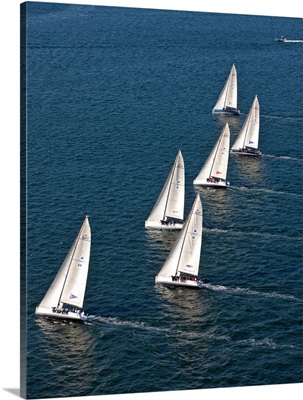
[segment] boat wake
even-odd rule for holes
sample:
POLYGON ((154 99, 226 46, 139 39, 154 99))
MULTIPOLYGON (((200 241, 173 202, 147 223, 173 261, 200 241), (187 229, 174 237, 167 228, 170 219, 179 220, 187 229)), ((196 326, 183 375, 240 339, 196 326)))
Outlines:
POLYGON ((148 325, 143 322, 128 321, 124 321, 116 317, 89 316, 89 322, 85 323, 96 323, 112 325, 121 327, 126 327, 132 329, 139 329, 152 332, 170 335, 174 337, 185 338, 188 340, 194 339, 201 338, 212 340, 228 341, 230 338, 228 335, 211 333, 199 332, 191 332, 185 331, 178 329, 171 329, 171 327, 156 327, 148 325))
MULTIPOLYGON (((232 342, 236 345, 254 347, 263 347, 275 349, 292 348, 296 347, 292 345, 285 345, 276 343, 273 339, 269 338, 258 339, 252 338, 248 338, 246 339, 233 341, 230 335, 224 333, 220 333, 195 331, 190 332, 179 329, 171 329, 171 327, 156 327, 148 325, 142 322, 124 321, 116 317, 91 316, 86 324, 98 323, 111 325, 119 327, 126 327, 132 329, 138 329, 162 334, 164 333, 170 337, 184 341, 185 340, 190 343, 192 340, 201 339, 208 341, 217 341, 232 342)), ((239 288, 231 289, 224 286, 208 284, 204 286, 213 290, 222 290, 232 292, 245 292, 249 294, 260 294, 260 293, 239 288)), ((264 294, 270 297, 281 297, 290 300, 298 300, 291 296, 287 296, 276 294, 264 294)))
POLYGON ((293 301, 303 303, 303 300, 294 296, 281 294, 275 292, 271 293, 263 292, 256 291, 245 288, 241 288, 237 287, 233 288, 220 285, 214 285, 206 283, 205 285, 204 283, 204 288, 215 291, 223 291, 228 293, 229 294, 235 294, 246 295, 262 297, 271 298, 276 298, 289 301, 293 301))
POLYGON ((285 41, 284 39, 284 43, 303 43, 303 40, 290 40, 286 39, 285 41))
POLYGON ((292 121, 301 121, 302 117, 303 116, 297 116, 273 115, 264 115, 264 114, 260 117, 267 119, 278 119, 292 121))
POLYGON ((235 190, 251 192, 252 191, 256 193, 261 193, 278 195, 289 196, 302 197, 302 194, 289 192, 279 191, 273 189, 257 188, 251 188, 243 186, 238 186, 240 187, 234 186, 230 188, 234 190, 235 190))
POLYGON ((239 236, 253 236, 267 238, 272 239, 274 238, 288 240, 302 240, 302 237, 295 237, 284 235, 278 235, 274 234, 257 232, 249 231, 248 232, 240 231, 227 230, 215 228, 203 228, 203 231, 206 232, 218 234, 225 234, 239 236))
POLYGON ((251 338, 250 338, 248 339, 241 340, 237 342, 238 345, 249 346, 258 347, 262 347, 276 349, 294 349, 297 347, 293 345, 289 345, 277 344, 273 339, 269 338, 259 339, 251 338))
POLYGON ((169 332, 170 330, 169 328, 155 327, 150 326, 145 324, 144 322, 140 322, 132 321, 122 320, 117 317, 111 317, 95 316, 93 315, 88 317, 89 322, 94 322, 104 324, 105 324, 128 327, 128 328, 137 329, 150 330, 158 332, 169 332))
POLYGON ((297 161, 302 162, 303 160, 302 158, 287 156, 278 156, 266 154, 262 154, 263 158, 277 159, 284 160, 297 161))

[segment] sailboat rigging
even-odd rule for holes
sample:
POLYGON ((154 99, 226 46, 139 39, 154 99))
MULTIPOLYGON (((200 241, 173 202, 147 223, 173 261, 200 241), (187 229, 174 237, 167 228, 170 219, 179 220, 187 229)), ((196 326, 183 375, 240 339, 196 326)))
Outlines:
POLYGON ((87 215, 74 242, 67 255, 56 276, 41 302, 36 308, 35 314, 48 317, 69 320, 78 320, 82 321, 87 320, 87 315, 81 310, 83 305, 86 287, 87 278, 89 266, 91 242, 91 231, 87 215), (65 306, 73 306, 73 308, 65 306))
POLYGON ((241 111, 237 109, 237 74, 236 69, 234 64, 233 64, 229 75, 227 80, 217 101, 212 111, 213 114, 230 115, 239 115, 241 111))
POLYGON ((196 186, 207 186, 217 188, 225 188, 230 185, 227 179, 227 172, 229 156, 230 136, 230 130, 227 122, 222 131, 220 136, 206 161, 197 177, 192 183, 196 186))
POLYGON ((202 222, 203 216, 202 203, 199 194, 197 194, 190 213, 173 247, 159 273, 155 278, 155 283, 162 284, 168 286, 174 286, 194 288, 200 288, 203 286, 203 282, 198 278, 202 240, 202 222))
POLYGON ((181 151, 179 150, 173 165, 159 196, 149 216, 145 222, 145 228, 168 229, 178 230, 182 228, 183 224, 185 195, 185 169, 183 157, 181 151))
POLYGON ((250 156, 257 157, 261 155, 261 153, 258 149, 259 141, 260 113, 259 100, 256 95, 250 109, 250 111, 234 144, 231 148, 231 154, 246 156, 250 156))

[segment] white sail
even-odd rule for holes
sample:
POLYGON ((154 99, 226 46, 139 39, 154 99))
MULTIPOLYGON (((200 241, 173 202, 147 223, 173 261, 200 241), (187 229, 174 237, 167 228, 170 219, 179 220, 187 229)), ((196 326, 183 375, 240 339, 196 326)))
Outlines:
POLYGON ((62 303, 73 305, 82 308, 84 297, 89 264, 91 241, 91 232, 88 217, 86 217, 77 237, 74 242, 65 259, 52 284, 38 307, 48 309, 59 306, 62 303))
POLYGON ((210 154, 207 160, 203 166, 200 172, 194 181, 194 184, 202 183, 206 181, 210 178, 217 178, 221 180, 226 180, 227 176, 228 163, 229 157, 230 133, 229 126, 227 122, 222 131, 220 136, 210 154))
POLYGON ((234 109, 237 109, 237 74, 236 69, 234 63, 233 65, 228 78, 218 99, 216 104, 213 109, 214 110, 224 110, 226 107, 234 109))
POLYGON ((195 276, 198 276, 202 241, 202 202, 198 193, 189 215, 170 253, 158 275, 159 277, 170 278, 173 276, 180 276, 181 272, 195 276))
POLYGON ((255 96, 254 100, 251 107, 249 114, 248 114, 240 132, 236 140, 231 149, 237 151, 245 148, 258 149, 259 141, 260 112, 259 102, 257 96, 255 96))
POLYGON ((172 168, 152 211, 148 218, 148 221, 157 221, 166 220, 167 217, 170 217, 178 219, 183 220, 184 216, 185 185, 185 170, 183 157, 181 151, 179 150, 172 168))

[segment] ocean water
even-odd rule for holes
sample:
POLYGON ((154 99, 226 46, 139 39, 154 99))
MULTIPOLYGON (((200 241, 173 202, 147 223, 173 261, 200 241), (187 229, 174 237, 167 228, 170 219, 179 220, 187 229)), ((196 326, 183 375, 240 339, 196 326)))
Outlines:
POLYGON ((26 321, 26 390, 28 398, 96 395, 291 383, 302 382, 302 43, 277 43, 274 39, 282 34, 293 39, 303 39, 301 19, 40 3, 28 2, 26 6, 26 102, 26 202, 27 232, 26 255, 27 314, 26 321), (260 146, 263 156, 257 159, 230 158, 228 176, 231 186, 227 191, 199 189, 204 211, 202 250, 199 275, 208 282, 203 290, 195 291, 154 286, 154 278, 162 266, 179 232, 147 232, 143 225, 159 194, 179 148, 184 155, 186 179, 185 216, 189 211, 197 193, 192 184, 226 122, 230 125, 232 143, 238 133, 257 93, 261 110, 260 146), (92 235, 91 261, 84 308, 91 316, 85 324, 54 322, 35 316, 34 312, 56 274, 80 228, 86 213, 90 216, 92 235), (238 72, 238 105, 242 114, 237 117, 212 116, 211 111, 234 62, 238 72))

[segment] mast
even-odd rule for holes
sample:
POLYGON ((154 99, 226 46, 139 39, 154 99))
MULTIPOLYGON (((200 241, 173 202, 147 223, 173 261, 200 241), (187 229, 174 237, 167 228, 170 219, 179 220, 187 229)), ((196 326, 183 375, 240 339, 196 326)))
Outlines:
POLYGON ((237 150, 247 147, 256 150, 258 149, 259 135, 260 115, 260 111, 259 102, 257 96, 255 96, 253 103, 242 127, 239 134, 234 143, 231 150, 239 151, 237 150))
POLYGON ((70 259, 68 267, 64 280, 62 287, 62 288, 58 302, 57 307, 60 305, 61 301, 61 300, 65 286, 67 279, 67 278, 69 274, 70 268, 74 259, 74 257, 79 241, 84 227, 84 223, 85 223, 88 216, 86 216, 86 218, 82 225, 82 226, 74 243, 74 246, 71 258, 70 259))
POLYGON ((225 103, 225 107, 230 107, 236 109, 237 107, 237 75, 235 66, 233 63, 229 77, 229 81, 227 93, 225 103), (229 104, 226 103, 228 102, 229 104))
POLYGON ((202 238, 202 202, 198 193, 193 204, 191 211, 176 241, 167 258, 158 275, 162 277, 167 277, 176 276, 179 271, 193 275, 196 275, 199 268, 200 255, 202 238), (192 263, 191 267, 195 270, 194 274, 185 269, 188 263, 192 263), (200 234, 201 238, 195 246, 195 240, 200 234), (189 232, 193 225, 195 225, 194 232, 189 232), (183 261, 184 265, 180 266, 183 261), (195 214, 198 218, 194 218, 195 214))
POLYGON ((224 175, 224 180, 226 179, 228 162, 230 132, 228 123, 226 123, 225 127, 224 127, 217 143, 217 146, 213 160, 212 166, 210 172, 210 176, 212 177, 216 177, 215 175, 219 172, 224 175), (223 171, 219 171, 219 165, 222 170, 223 171), (214 175, 214 170, 218 170, 215 173, 214 175), (218 154, 218 152, 219 151, 222 153, 218 154), (223 143, 223 148, 222 146, 223 143), (215 166, 216 168, 213 167, 215 166))
POLYGON ((209 173, 209 178, 212 177, 213 167, 214 166, 218 151, 222 137, 222 135, 220 135, 220 137, 218 141, 217 140, 216 148, 213 159, 209 173))
POLYGON ((84 293, 83 288, 85 289, 89 263, 90 251, 90 228, 87 215, 81 228, 57 274, 48 290, 40 303, 39 307, 44 308, 50 308, 63 302, 63 303, 79 305, 83 302, 84 293), (74 292, 77 300, 77 303, 69 301, 69 295, 74 292), (83 252, 83 256, 79 257, 82 260, 77 260, 75 259, 78 252, 82 254, 83 252), (78 242, 85 237, 86 244, 80 245, 78 242), (70 293, 66 293, 68 289, 72 289, 70 293), (83 271, 73 271, 77 269, 82 270, 83 271), (68 282, 70 277, 72 282, 68 282))
POLYGON ((76 247, 80 237, 80 231, 76 240, 77 242, 74 247, 72 256, 70 260, 66 274, 64 280, 62 287, 62 288, 58 301, 57 307, 59 307, 60 303, 61 303, 61 299, 65 285, 72 261, 76 250, 76 247))
POLYGON ((251 107, 249 119, 248 124, 248 126, 246 130, 246 134, 244 144, 247 147, 256 150, 258 149, 259 141, 259 127, 260 121, 259 116, 260 112, 259 103, 257 96, 255 96, 253 103, 251 107))
POLYGON ((194 276, 198 276, 199 270, 200 258, 202 242, 202 224, 203 226, 202 203, 199 194, 197 194, 195 201, 192 207, 191 213, 184 238, 182 248, 178 265, 178 272, 181 273, 182 272, 194 276))
POLYGON ((166 199, 163 215, 163 218, 161 219, 165 220, 167 207, 169 198, 171 192, 172 182, 174 176, 174 172, 176 168, 176 165, 179 160, 179 156, 180 150, 179 151, 176 158, 170 174, 170 177, 168 189, 168 193, 166 199))
POLYGON ((168 194, 166 200, 163 219, 168 216, 177 218, 182 220, 184 216, 184 181, 184 167, 184 163, 182 155, 181 150, 179 150, 172 170, 168 194), (175 214, 172 209, 171 212, 167 212, 168 205, 172 206, 171 202, 178 202, 180 196, 182 197, 183 202, 182 209, 177 216, 170 214, 175 214), (179 176, 179 168, 183 169, 183 173, 181 179, 179 176), (180 190, 183 191, 179 197, 179 193, 176 193, 176 190, 180 190), (172 181, 176 178, 176 182, 172 181), (175 194, 174 199, 172 196, 175 194), (173 183, 175 186, 173 188, 173 183), (183 185, 183 190, 181 189, 183 185), (175 193, 172 192, 173 189, 175 193), (177 195, 177 200, 176 198, 177 195))
POLYGON ((73 305, 81 308, 83 305, 86 287, 89 265, 90 254, 91 240, 91 232, 87 216, 81 230, 75 250, 73 258, 71 262, 64 286, 63 291, 61 297, 61 302, 71 305, 73 305))
POLYGON ((176 276, 179 268, 181 257, 183 250, 187 233, 188 228, 189 224, 190 221, 193 213, 193 209, 195 209, 192 207, 190 214, 187 220, 185 228, 184 227, 185 234, 183 235, 181 248, 180 251, 178 260, 175 273, 174 275, 176 276))
POLYGON ((234 64, 233 64, 228 77, 226 81, 218 99, 213 109, 214 110, 223 110, 226 108, 224 107, 229 107, 233 109, 237 109, 237 74, 236 69, 234 64))
POLYGON ((224 179, 226 179, 228 160, 229 143, 230 137, 230 132, 228 122, 222 130, 221 134, 212 150, 211 151, 206 161, 202 167, 199 173, 194 181, 194 185, 202 183, 213 175, 214 175, 214 178, 216 174, 211 174, 214 170, 214 166, 218 163, 218 167, 221 166, 222 159, 221 154, 217 161, 218 150, 222 151, 223 161, 223 165, 224 171, 220 172, 224 175, 224 179), (222 140, 224 141, 224 147, 220 148, 222 140), (227 158, 225 154, 227 150, 227 158))
POLYGON ((174 217, 178 219, 183 219, 184 215, 184 194, 185 189, 184 184, 184 162, 182 154, 180 150, 179 150, 172 167, 163 187, 157 200, 147 220, 152 221, 156 221, 163 220, 167 216, 174 217), (174 205, 180 206, 180 209, 176 210, 176 215, 174 215, 173 210, 167 214, 167 210, 169 206, 174 207, 174 205), (177 188, 173 187, 173 180, 176 174, 177 172, 177 181, 178 193, 177 188))

